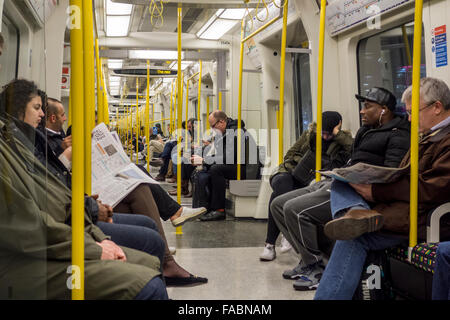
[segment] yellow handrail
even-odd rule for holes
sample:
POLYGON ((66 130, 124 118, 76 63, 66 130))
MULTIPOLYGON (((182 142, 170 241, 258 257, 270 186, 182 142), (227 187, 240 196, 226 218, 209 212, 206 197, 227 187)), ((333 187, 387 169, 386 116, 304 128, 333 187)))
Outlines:
POLYGON ((220 110, 221 112, 222 108, 222 91, 219 91, 218 94, 218 110, 220 110))
POLYGON ((209 94, 206 99, 207 108, 206 111, 207 116, 206 125, 206 130, 209 130, 210 128, 209 120, 207 119, 209 119, 210 109, 210 99, 209 94))
MULTIPOLYGON (((241 135, 242 123, 241 125, 242 109, 242 93, 243 71, 244 47, 245 41, 241 41, 240 48, 240 59, 239 80, 239 84, 238 115, 238 121, 237 144, 237 180, 241 180, 241 139, 242 139, 241 135)), ((243 39, 244 35, 245 19, 244 17, 241 22, 241 39, 243 39)))
POLYGON ((100 113, 100 106, 103 106, 103 97, 102 90, 103 86, 101 76, 101 65, 99 55, 99 44, 98 37, 95 41, 95 45, 96 51, 95 49, 96 61, 96 69, 97 89, 97 119, 96 124, 100 123, 100 117, 99 119, 100 113))
MULTIPOLYGON (((177 118, 177 125, 178 129, 177 136, 177 194, 177 200, 180 205, 181 203, 181 135, 180 135, 182 124, 182 90, 183 92, 182 83, 182 72, 181 68, 182 48, 182 9, 180 4, 177 11, 178 29, 178 39, 177 43, 178 55, 178 70, 177 75, 178 95, 177 118)), ((176 227, 176 234, 178 235, 182 234, 182 227, 176 227)))
POLYGON ((77 112, 73 112, 72 148, 73 148, 72 171, 72 210, 71 214, 72 236, 72 265, 78 267, 80 272, 80 288, 72 288, 72 300, 84 300, 84 136, 84 97, 84 89, 83 82, 84 78, 83 71, 83 26, 82 8, 83 8, 82 0, 70 0, 70 4, 72 8, 78 8, 80 15, 75 12, 75 19, 79 19, 79 28, 73 27, 70 32, 71 34, 71 65, 72 75, 70 91, 73 105, 77 106, 77 112))
POLYGON ((283 149, 284 142, 284 138, 283 134, 284 130, 284 102, 285 80, 285 71, 286 49, 287 28, 288 8, 288 0, 285 0, 283 11, 283 26, 282 31, 281 52, 280 75, 280 88, 279 111, 279 115, 278 113, 279 119, 278 127, 279 133, 279 164, 283 163, 284 147, 283 149))
POLYGON ((258 34, 277 21, 282 17, 280 16, 278 16, 272 19, 267 23, 256 30, 248 36, 244 38, 241 38, 241 43, 245 43, 248 40, 252 38, 256 35, 258 34))
MULTIPOLYGON (((326 0, 321 0, 320 17, 319 45, 318 77, 317 98, 317 122, 316 145, 316 169, 317 171, 321 169, 322 151, 322 118, 323 96, 323 76, 324 54, 325 25, 326 13, 326 0)), ((320 173, 316 172, 316 181, 320 181, 321 177, 320 173)))
POLYGON ((412 98, 411 129, 411 152, 410 156, 411 166, 410 191, 410 225, 409 242, 408 259, 411 260, 411 255, 412 249, 417 243, 418 204, 418 187, 419 155, 419 114, 420 92, 420 74, 421 52, 422 24, 423 4, 423 0, 416 0, 415 5, 414 32, 413 57, 412 86, 412 98))
POLYGON ((98 72, 100 73, 99 78, 100 76, 100 91, 101 89, 100 95, 100 99, 97 106, 97 124, 104 122, 104 98, 105 100, 104 90, 106 89, 104 83, 102 68, 103 64, 103 58, 100 58, 100 60, 98 72))
POLYGON ((138 148, 139 144, 140 128, 139 106, 139 94, 138 96, 139 88, 139 78, 136 78, 136 166, 138 163, 138 148))
MULTIPOLYGON (((93 124, 95 121, 95 113, 94 109, 95 103, 95 84, 94 57, 93 12, 92 1, 88 1, 83 4, 83 30, 84 52, 83 56, 84 66, 84 108, 85 106, 84 115, 84 146, 86 155, 91 155, 91 133, 93 129, 93 124)), ((91 189, 92 185, 91 180, 91 156, 85 156, 84 159, 85 163, 84 178, 84 191, 87 195, 91 195, 91 189)))
POLYGON ((188 114, 189 110, 189 82, 193 77, 192 75, 191 77, 187 79, 186 90, 186 98, 185 117, 185 136, 184 140, 185 144, 184 153, 185 155, 188 151, 188 144, 189 146, 188 139, 188 123, 187 123, 189 118, 188 114))
POLYGON ((150 122, 149 124, 150 118, 149 120, 150 114, 150 66, 150 62, 151 61, 147 60, 147 92, 146 96, 145 117, 145 132, 147 147, 147 171, 150 172, 150 142, 149 138, 150 136, 150 122))
POLYGON ((197 112, 197 146, 200 146, 200 122, 201 114, 200 116, 201 110, 201 95, 202 75, 202 60, 199 60, 199 73, 198 92, 197 112))

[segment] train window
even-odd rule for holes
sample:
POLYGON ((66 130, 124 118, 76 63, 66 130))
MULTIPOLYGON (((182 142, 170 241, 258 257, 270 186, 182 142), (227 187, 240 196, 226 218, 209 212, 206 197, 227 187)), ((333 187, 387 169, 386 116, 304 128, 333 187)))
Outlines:
MULTIPOLYGON (((404 106, 401 102, 402 93, 412 82, 412 51, 413 41, 414 21, 361 40, 358 44, 357 53, 358 59, 359 93, 364 94, 371 88, 375 86, 381 86, 391 91, 397 97, 397 113, 404 114, 404 106)), ((426 76, 425 56, 423 30, 422 32, 421 76, 422 77, 426 76)))
POLYGON ((0 87, 5 85, 10 81, 17 77, 18 67, 19 38, 19 31, 17 27, 3 14, 2 21, 2 27, 1 32, 4 39, 3 52, 0 58, 0 87))
POLYGON ((311 89, 310 76, 310 55, 306 53, 298 53, 292 54, 293 70, 293 78, 295 121, 296 139, 299 138, 303 131, 307 129, 309 124, 313 121, 311 89))

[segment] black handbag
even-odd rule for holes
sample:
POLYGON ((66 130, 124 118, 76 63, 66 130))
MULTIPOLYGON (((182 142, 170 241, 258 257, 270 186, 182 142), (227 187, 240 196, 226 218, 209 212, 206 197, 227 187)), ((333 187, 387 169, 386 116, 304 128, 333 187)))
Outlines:
POLYGON ((293 171, 292 174, 296 180, 300 182, 305 186, 309 185, 309 184, 315 177, 315 152, 308 150, 297 165, 293 171))

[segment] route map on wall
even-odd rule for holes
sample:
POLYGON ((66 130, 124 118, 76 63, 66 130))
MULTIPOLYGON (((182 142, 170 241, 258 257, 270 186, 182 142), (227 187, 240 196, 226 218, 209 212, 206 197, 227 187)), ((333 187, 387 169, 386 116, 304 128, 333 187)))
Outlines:
POLYGON ((406 4, 412 2, 412 0, 337 0, 333 1, 329 1, 327 6, 326 17, 328 28, 331 36, 335 36, 355 26, 365 22, 370 19, 374 19, 374 17, 380 14, 406 4))

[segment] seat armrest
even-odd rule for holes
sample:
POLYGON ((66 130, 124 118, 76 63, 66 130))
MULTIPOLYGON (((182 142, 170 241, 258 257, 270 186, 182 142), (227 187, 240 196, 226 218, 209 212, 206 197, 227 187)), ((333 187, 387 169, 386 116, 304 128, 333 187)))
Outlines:
POLYGON ((441 217, 448 213, 450 213, 450 202, 448 202, 433 210, 428 216, 427 223, 427 243, 435 243, 440 241, 440 221, 441 217))

